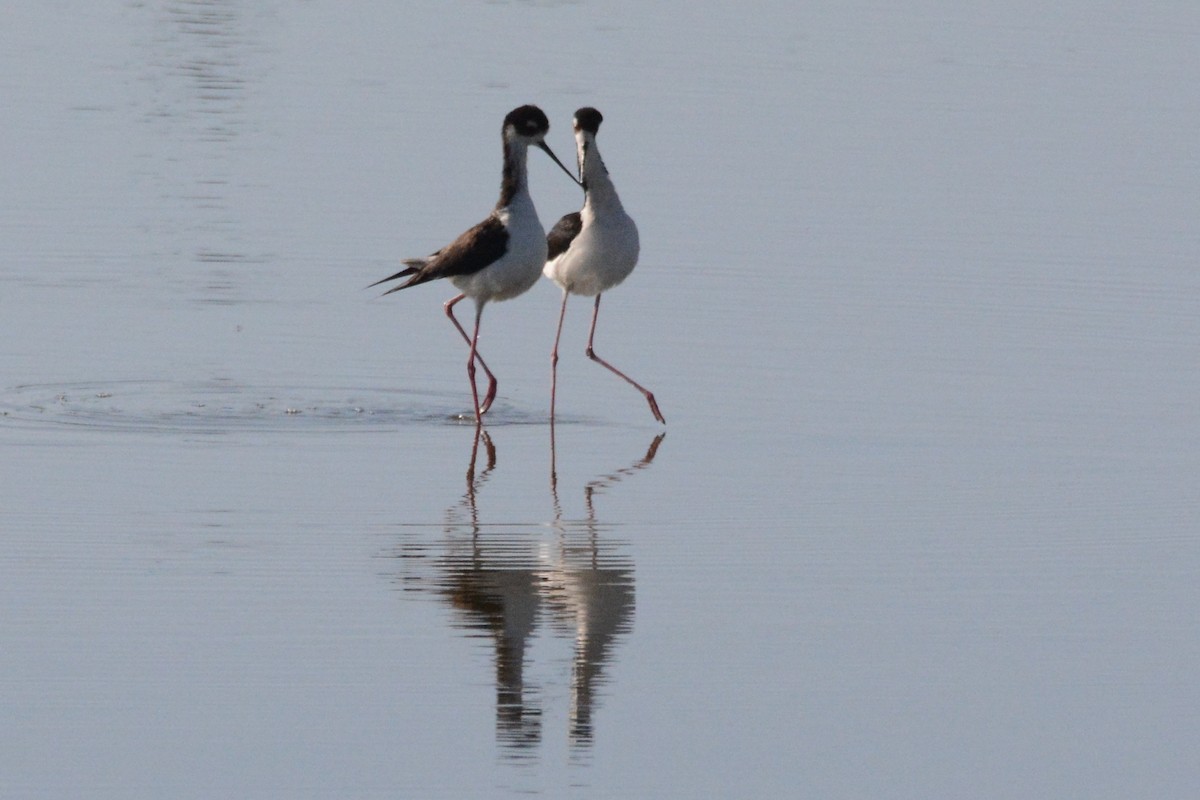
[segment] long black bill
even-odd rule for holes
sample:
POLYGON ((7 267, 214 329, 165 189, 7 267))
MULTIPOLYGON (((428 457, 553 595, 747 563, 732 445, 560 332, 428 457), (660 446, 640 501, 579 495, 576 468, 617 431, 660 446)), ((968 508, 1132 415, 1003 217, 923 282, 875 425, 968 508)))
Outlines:
POLYGON ((536 146, 543 150, 578 186, 582 187, 583 185, 579 180, 559 159, 545 142, 536 142, 536 146))

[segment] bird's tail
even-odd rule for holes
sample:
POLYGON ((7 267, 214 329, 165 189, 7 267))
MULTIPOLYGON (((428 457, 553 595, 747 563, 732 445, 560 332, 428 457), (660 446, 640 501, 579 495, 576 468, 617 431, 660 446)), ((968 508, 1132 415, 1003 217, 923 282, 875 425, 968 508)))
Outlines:
MULTIPOLYGON (((411 276, 417 274, 420 270, 428 261, 430 257, 423 258, 406 259, 401 262, 405 265, 405 269, 371 284, 367 288, 371 288, 401 278, 411 276)), ((407 287, 410 283, 405 283, 388 290, 385 295, 407 287)))

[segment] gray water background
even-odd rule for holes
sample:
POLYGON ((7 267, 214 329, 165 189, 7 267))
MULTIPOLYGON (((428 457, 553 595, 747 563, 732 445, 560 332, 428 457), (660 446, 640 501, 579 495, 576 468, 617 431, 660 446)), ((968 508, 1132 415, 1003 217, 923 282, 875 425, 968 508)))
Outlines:
MULTIPOLYGON (((953 3, 360 3, 211 0, 7 4, 0 17, 0 753, 5 798, 298 797, 1196 797, 1200 724, 1200 492, 1200 232, 1200 6, 1172 2, 953 3), (669 424, 657 426, 638 395, 583 357, 589 303, 576 298, 567 313, 553 454, 547 417, 549 352, 560 296, 549 283, 486 311, 481 345, 501 384, 485 438, 455 417, 468 409, 464 346, 440 311, 452 287, 428 285, 383 299, 362 287, 478 222, 496 200, 503 113, 526 101, 541 104, 553 122, 548 142, 569 161, 571 112, 587 104, 605 113, 599 144, 643 241, 639 269, 605 298, 597 350, 654 390, 669 424)), ((579 193, 537 152, 530 178, 544 224, 579 206, 579 193)))

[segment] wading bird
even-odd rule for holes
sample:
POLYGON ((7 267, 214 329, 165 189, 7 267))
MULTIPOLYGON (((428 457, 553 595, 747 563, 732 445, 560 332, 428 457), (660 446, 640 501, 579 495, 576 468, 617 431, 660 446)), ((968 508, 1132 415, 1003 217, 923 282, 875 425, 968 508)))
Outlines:
POLYGON ((601 294, 622 282, 633 270, 639 254, 639 239, 636 225, 624 209, 596 145, 596 136, 603 117, 595 108, 585 107, 575 111, 574 128, 580 177, 585 193, 583 210, 562 217, 547 236, 547 259, 543 273, 563 289, 562 304, 552 356, 551 422, 554 418, 558 349, 568 297, 573 294, 596 297, 586 352, 587 357, 603 366, 633 386, 645 397, 656 420, 666 424, 653 393, 595 354, 593 344, 601 294))
POLYGON ((528 147, 532 145, 543 150, 575 181, 574 177, 543 141, 549 129, 548 119, 541 109, 531 104, 513 109, 505 118, 502 129, 504 161, 500 197, 494 209, 485 220, 466 231, 451 243, 426 257, 403 260, 405 269, 372 284, 376 286, 400 278, 409 279, 389 290, 387 294, 441 278, 447 278, 461 292, 443 305, 446 314, 470 346, 467 371, 471 385, 474 413, 478 425, 496 398, 498 382, 477 350, 482 310, 488 302, 511 299, 525 292, 536 283, 548 255, 545 234, 529 191, 526 166, 528 147), (453 306, 468 296, 475 301, 474 335, 470 336, 454 316, 453 306), (476 360, 488 376, 489 386, 481 405, 475 380, 476 360))

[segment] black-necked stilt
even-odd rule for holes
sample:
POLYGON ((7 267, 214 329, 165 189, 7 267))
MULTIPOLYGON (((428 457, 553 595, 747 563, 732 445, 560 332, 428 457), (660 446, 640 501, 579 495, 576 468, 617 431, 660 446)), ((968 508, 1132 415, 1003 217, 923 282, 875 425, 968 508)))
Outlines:
POLYGON ((440 278, 448 278, 461 293, 444 304, 445 312, 470 347, 467 370, 471 385, 476 420, 479 424, 496 397, 497 380, 477 351, 481 314, 486 302, 510 299, 524 293, 536 283, 547 256, 547 241, 528 188, 526 163, 528 146, 533 145, 545 151, 572 179, 577 180, 543 141, 550 127, 546 115, 537 106, 525 105, 510 111, 503 123, 504 164, 500 198, 488 218, 466 231, 451 243, 426 257, 403 260, 405 269, 372 284, 374 286, 404 277, 408 280, 384 293, 390 293, 440 278), (475 335, 470 337, 454 316, 453 307, 467 296, 475 301, 475 335), (476 359, 489 378, 489 388, 481 406, 474 377, 476 359))
POLYGON ((547 235, 548 259, 543 272, 563 289, 563 298, 552 357, 551 421, 554 417, 558 347, 569 294, 596 296, 586 355, 629 383, 644 395, 656 420, 666 423, 651 392, 594 353, 593 341, 602 293, 622 282, 633 270, 639 254, 639 239, 636 225, 625 211, 597 148, 595 138, 603 118, 597 109, 586 107, 575 111, 574 125, 580 176, 585 193, 583 210, 563 216, 547 235))

